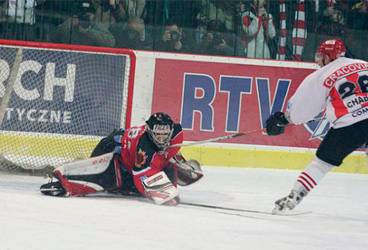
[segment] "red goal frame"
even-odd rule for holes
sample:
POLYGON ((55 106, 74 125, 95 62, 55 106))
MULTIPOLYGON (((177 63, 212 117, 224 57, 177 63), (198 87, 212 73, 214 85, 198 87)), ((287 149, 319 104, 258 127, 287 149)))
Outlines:
POLYGON ((54 43, 38 42, 29 41, 11 40, 0 39, 0 45, 19 46, 31 48, 53 49, 69 51, 99 52, 104 53, 119 54, 128 55, 130 59, 130 64, 128 82, 127 105, 125 117, 125 128, 130 127, 131 123, 132 111, 132 107, 134 84, 135 74, 136 60, 136 56, 133 50, 129 49, 121 48, 116 48, 102 47, 83 45, 61 44, 54 43))

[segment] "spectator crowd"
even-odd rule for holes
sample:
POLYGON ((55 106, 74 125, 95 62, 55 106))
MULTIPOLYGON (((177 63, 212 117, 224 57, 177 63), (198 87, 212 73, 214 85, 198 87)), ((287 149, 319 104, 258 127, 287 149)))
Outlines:
POLYGON ((74 44, 172 52, 215 55, 267 59, 307 61, 313 61, 313 52, 320 42, 328 38, 340 38, 347 44, 350 56, 368 59, 368 53, 365 47, 366 33, 368 26, 368 0, 203 0, 57 0, 0 0, 0 38, 59 43, 74 44))

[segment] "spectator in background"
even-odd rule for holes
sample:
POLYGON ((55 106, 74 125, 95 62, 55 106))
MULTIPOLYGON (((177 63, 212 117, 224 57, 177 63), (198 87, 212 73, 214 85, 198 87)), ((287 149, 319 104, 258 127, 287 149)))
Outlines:
POLYGON ((368 0, 360 0, 360 1, 352 6, 352 17, 353 21, 351 22, 352 26, 351 28, 368 30, 368 0))
POLYGON ((131 17, 136 17, 143 18, 145 10, 146 0, 106 0, 110 2, 110 5, 114 6, 114 14, 118 21, 126 21, 131 17))
POLYGON ((126 8, 125 7, 128 16, 131 17, 135 16, 138 17, 143 18, 145 9, 146 0, 124 0, 125 4, 126 8))
POLYGON ((217 20, 212 20, 208 22, 207 27, 207 31, 200 45, 200 52, 204 54, 217 55, 229 56, 233 56, 234 54, 234 48, 227 44, 226 40, 224 35, 225 35, 226 28, 223 22, 221 22, 217 20))
POLYGON ((145 16, 146 0, 107 0, 114 3, 114 11, 113 11, 116 22, 110 25, 109 29, 114 36, 116 41, 116 47, 124 48, 141 49, 153 49, 153 42, 152 38, 147 30, 143 18, 145 16))
POLYGON ((37 0, 6 0, 0 2, 2 6, 2 10, 0 10, 0 21, 4 21, 8 23, 5 28, 5 32, 7 33, 6 37, 11 36, 8 38, 16 39, 29 40, 33 40, 35 37, 35 25, 36 21, 35 14, 35 8, 37 5, 37 0))
POLYGON ((130 1, 120 0, 91 0, 93 1, 93 5, 96 6, 95 20, 106 25, 108 27, 116 23, 124 23, 125 26, 128 19, 131 17, 136 16, 138 16, 134 14, 130 15, 128 13, 128 5, 130 6, 134 6, 134 4, 129 4, 128 2, 130 1))
POLYGON ((246 52, 247 57, 252 58, 262 58, 267 59, 271 58, 269 42, 276 37, 276 32, 275 27, 273 23, 273 19, 271 14, 267 13, 264 0, 254 0, 254 2, 249 4, 250 5, 241 4, 240 10, 242 13, 242 25, 244 33, 244 45, 246 52))
POLYGON ((234 29, 234 24, 235 12, 237 1, 232 1, 226 0, 228 1, 220 0, 211 0, 208 7, 209 7, 208 12, 208 19, 211 20, 217 20, 225 24, 226 30, 233 31, 234 29))
POLYGON ((341 10, 338 9, 335 3, 327 6, 323 13, 322 21, 321 25, 317 28, 317 33, 322 35, 326 35, 335 37, 339 37, 341 38, 347 35, 347 29, 345 23, 345 19, 341 10))
POLYGON ((92 0, 95 7, 96 5, 96 21, 106 24, 110 25, 119 22, 127 22, 130 17, 136 17, 143 18, 145 9, 146 0, 92 0))
POLYGON ((7 14, 8 16, 13 18, 13 19, 16 23, 29 24, 34 25, 35 21, 34 9, 37 4, 37 0, 8 0, 8 9, 7 14))
POLYGON ((183 30, 175 21, 169 20, 166 24, 164 28, 164 31, 161 37, 157 43, 156 49, 160 51, 164 51, 177 53, 188 52, 192 52, 196 49, 190 48, 194 46, 194 45, 187 36, 185 32, 183 32, 183 30))
POLYGON ((94 5, 96 9, 95 14, 95 21, 103 24, 107 27, 116 22, 116 18, 115 13, 117 10, 119 6, 119 0, 92 0, 92 4, 94 5))
POLYGON ((115 44, 115 40, 113 36, 107 28, 103 25, 101 23, 95 22, 95 9, 91 2, 92 1, 78 1, 75 8, 76 14, 71 17, 66 19, 56 30, 51 36, 51 40, 54 42, 86 45, 99 46, 113 47, 115 44))
POLYGON ((150 34, 146 31, 144 22, 141 18, 133 16, 129 19, 125 28, 121 30, 118 30, 119 26, 114 26, 110 29, 115 38, 116 43, 115 47, 125 48, 138 49, 142 50, 143 49, 147 49, 145 50, 151 49, 152 51, 153 42, 150 34))
POLYGON ((203 8, 199 10, 194 19, 195 21, 194 37, 197 44, 200 44, 204 37, 206 33, 207 29, 208 18, 204 12, 205 12, 206 8, 203 8))
POLYGON ((5 37, 6 25, 7 17, 6 19, 6 14, 7 10, 6 1, 4 0, 0 0, 0 37, 4 38, 5 37))

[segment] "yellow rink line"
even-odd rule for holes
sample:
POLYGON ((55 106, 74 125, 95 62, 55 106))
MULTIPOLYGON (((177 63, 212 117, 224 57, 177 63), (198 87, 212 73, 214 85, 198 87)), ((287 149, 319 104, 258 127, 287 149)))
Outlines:
POLYGON ((16 136, 12 135, 2 134, 0 137, 0 153, 5 154, 10 153, 15 155, 30 156, 34 156, 65 157, 78 159, 85 158, 89 157, 90 153, 98 142, 98 139, 85 137, 86 138, 80 137, 79 138, 56 136, 58 137, 50 136, 42 136, 22 135, 16 136))
MULTIPOLYGON (((220 147, 207 147, 194 146, 190 147, 183 147, 182 149, 183 155, 187 158, 197 159, 202 165, 217 166, 241 167, 260 168, 287 169, 302 170, 314 158, 315 154, 313 151, 306 151, 263 149, 238 148, 220 147)), ((356 173, 368 174, 368 159, 366 155, 362 153, 358 154, 352 154, 345 159, 343 164, 339 167, 334 169, 335 172, 356 173)))
MULTIPOLYGON (((314 152, 310 151, 283 150, 252 148, 247 148, 215 146, 208 147, 202 146, 194 146, 190 147, 183 147, 182 151, 185 157, 196 159, 203 165, 214 166, 244 167, 259 168, 289 169, 302 170, 314 157, 314 152)), ((0 137, 0 154, 9 153, 16 155, 25 156, 58 157, 65 157, 75 159, 83 159, 88 158, 93 149, 100 139, 96 138, 79 138, 73 137, 67 138, 63 137, 22 135, 18 136, 2 134, 0 137)), ((333 170, 337 172, 354 173, 361 173, 368 174, 368 160, 366 155, 362 154, 353 154, 346 158, 342 166, 333 170)))

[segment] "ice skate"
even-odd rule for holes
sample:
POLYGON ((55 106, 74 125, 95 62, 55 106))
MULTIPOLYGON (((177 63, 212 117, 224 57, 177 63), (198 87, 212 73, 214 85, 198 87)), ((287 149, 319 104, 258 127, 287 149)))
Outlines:
POLYGON ((272 212, 273 214, 277 214, 282 213, 288 210, 291 210, 295 208, 297 204, 299 204, 302 200, 307 194, 307 191, 304 190, 300 191, 292 190, 290 194, 287 196, 280 199, 275 202, 275 206, 272 212))
POLYGON ((67 193, 66 192, 57 178, 51 178, 49 182, 45 184, 41 185, 40 190, 43 194, 51 196, 63 196, 67 193))

